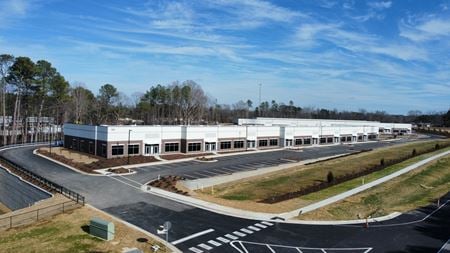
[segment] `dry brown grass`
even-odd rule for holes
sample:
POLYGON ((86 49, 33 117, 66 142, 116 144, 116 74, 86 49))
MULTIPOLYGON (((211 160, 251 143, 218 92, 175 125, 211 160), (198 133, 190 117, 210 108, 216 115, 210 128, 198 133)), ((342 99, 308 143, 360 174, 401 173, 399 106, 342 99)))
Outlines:
POLYGON ((424 206, 436 201, 437 198, 446 194, 450 188, 450 154, 448 156, 427 164, 415 170, 391 180, 385 183, 336 203, 312 212, 304 214, 296 218, 308 220, 330 220, 353 219, 364 218, 368 216, 377 217, 385 215, 394 212, 403 212, 415 209, 421 206, 424 206))
MULTIPOLYGON (((72 160, 80 163, 87 164, 93 163, 98 161, 99 160, 90 156, 84 155, 79 152, 74 152, 62 147, 52 147, 51 151, 54 153, 64 157, 64 158, 72 160)), ((41 147, 39 150, 50 152, 50 149, 47 147, 41 147)))
MULTIPOLYGON (((433 147, 438 141, 424 141, 399 145, 391 147, 379 149, 369 152, 310 165, 297 166, 284 170, 248 178, 217 186, 207 188, 203 191, 190 192, 190 194, 198 198, 223 205, 247 210, 273 213, 289 211, 312 203, 318 200, 345 190, 340 184, 335 187, 333 191, 319 191, 325 194, 310 194, 303 197, 293 199, 274 204, 266 204, 256 202, 274 194, 283 193, 294 190, 300 186, 314 183, 317 180, 326 180, 327 171, 333 171, 334 176, 338 176, 349 172, 356 171, 371 165, 379 163, 382 156, 385 160, 397 158, 404 155, 410 154, 414 147, 418 152, 433 147)), ((399 168, 395 167, 391 170, 386 169, 377 173, 373 178, 366 176, 367 179, 373 180, 399 168)))
POLYGON ((10 212, 11 212, 11 210, 3 204, 0 202, 0 215, 10 212))
POLYGON ((121 252, 125 248, 130 248, 135 247, 147 252, 152 252, 150 249, 151 245, 157 244, 162 247, 159 252, 167 252, 162 244, 155 241, 145 234, 130 228, 118 222, 113 220, 107 215, 85 206, 68 213, 62 214, 55 217, 51 220, 40 222, 31 226, 13 229, 0 233, 0 252, 15 252, 19 253, 40 252, 121 252), (110 241, 104 241, 89 235, 85 230, 90 220, 93 216, 102 218, 106 220, 114 222, 116 231, 114 240, 110 241), (139 238, 146 238, 148 242, 143 243, 136 240, 139 238))

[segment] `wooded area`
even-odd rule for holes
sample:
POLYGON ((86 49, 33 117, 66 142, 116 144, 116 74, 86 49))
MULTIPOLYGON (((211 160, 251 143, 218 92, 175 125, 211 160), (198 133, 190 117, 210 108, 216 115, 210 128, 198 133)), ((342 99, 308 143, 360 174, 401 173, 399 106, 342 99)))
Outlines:
POLYGON ((45 133, 52 124, 59 125, 68 122, 83 124, 114 124, 132 122, 123 119, 135 119, 138 123, 149 124, 203 124, 232 123, 235 119, 245 117, 281 117, 335 119, 354 120, 372 120, 386 122, 424 122, 431 123, 436 126, 450 126, 450 109, 447 113, 437 112, 425 114, 419 111, 411 111, 406 115, 392 115, 382 111, 369 112, 364 110, 355 112, 296 106, 292 100, 287 103, 280 103, 274 100, 264 101, 257 105, 249 99, 245 101, 241 100, 231 105, 227 104, 218 104, 215 99, 207 95, 199 84, 191 80, 181 82, 177 81, 167 85, 153 85, 144 93, 134 93, 131 98, 120 92, 111 84, 104 84, 96 95, 82 83, 69 83, 50 62, 43 60, 33 61, 27 57, 15 57, 4 53, 0 58, 1 109, 2 119, 0 123, 2 127, 0 143, 6 144, 29 141, 40 141, 45 139, 45 133), (44 121, 44 117, 53 117, 44 121), (27 139, 21 137, 27 135, 27 139))

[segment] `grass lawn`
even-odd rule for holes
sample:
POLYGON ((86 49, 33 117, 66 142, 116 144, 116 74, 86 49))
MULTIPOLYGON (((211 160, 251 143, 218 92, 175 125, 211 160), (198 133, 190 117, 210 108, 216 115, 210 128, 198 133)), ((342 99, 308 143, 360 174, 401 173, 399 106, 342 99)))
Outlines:
POLYGON ((326 207, 320 209, 297 217, 299 219, 328 220, 351 219, 363 218, 368 216, 377 217, 389 214, 396 211, 403 212, 411 210, 435 202, 437 198, 446 194, 450 188, 450 155, 423 166, 417 169, 373 188, 326 207))
POLYGON ((128 227, 120 223, 101 213, 87 207, 82 207, 71 212, 59 215, 48 221, 43 221, 30 226, 12 229, 0 232, 0 252, 22 252, 27 253, 38 252, 78 252, 121 252, 125 248, 137 247, 145 252, 151 252, 150 247, 154 244, 159 244, 162 248, 159 252, 166 252, 164 247, 144 234, 128 227), (116 228, 116 232, 114 240, 108 242, 91 236, 85 231, 89 223, 89 219, 94 216, 103 218, 109 221, 113 221, 116 228), (146 238, 149 242, 138 242, 137 238, 146 238))
MULTIPOLYGON (((356 179, 325 189, 321 191, 275 204, 268 204, 258 203, 257 201, 272 195, 294 191, 302 185, 306 186, 321 180, 326 180, 326 175, 331 170, 335 176, 343 175, 348 172, 358 171, 373 164, 378 164, 383 157, 386 161, 390 159, 394 159, 411 153, 414 148, 417 152, 434 147, 436 143, 450 142, 450 140, 441 140, 437 141, 424 141, 405 144, 379 149, 369 152, 309 165, 299 166, 276 172, 266 174, 221 185, 214 186, 214 190, 207 188, 203 192, 198 191, 194 194, 199 198, 220 204, 243 209, 255 211, 272 212, 283 212, 304 206, 325 198, 355 187, 363 183, 361 178, 356 179)), ((391 173, 419 160, 423 159, 432 155, 431 153, 420 156, 414 158, 397 165, 392 166, 364 177, 365 182, 369 182, 391 173)))

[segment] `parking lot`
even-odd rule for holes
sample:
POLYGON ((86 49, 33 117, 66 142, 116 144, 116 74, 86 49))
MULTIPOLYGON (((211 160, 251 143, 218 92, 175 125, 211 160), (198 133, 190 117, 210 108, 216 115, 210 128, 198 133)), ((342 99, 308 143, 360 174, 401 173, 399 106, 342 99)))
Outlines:
POLYGON ((173 175, 181 176, 189 180, 211 177, 222 175, 226 175, 238 172, 246 171, 275 166, 282 164, 293 163, 306 160, 332 156, 347 153, 354 153, 362 150, 388 146, 393 145, 400 142, 393 143, 385 142, 371 142, 367 143, 359 143, 355 145, 316 146, 298 150, 278 150, 267 152, 245 152, 230 156, 217 157, 217 162, 202 162, 194 160, 167 164, 151 165, 135 168, 138 173, 126 177, 142 184, 158 177, 158 176, 173 175))

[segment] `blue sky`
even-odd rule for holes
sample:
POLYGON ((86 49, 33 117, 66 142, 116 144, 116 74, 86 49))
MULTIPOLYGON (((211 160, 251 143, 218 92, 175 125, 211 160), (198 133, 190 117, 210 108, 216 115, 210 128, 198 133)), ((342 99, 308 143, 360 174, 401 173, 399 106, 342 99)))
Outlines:
POLYGON ((337 1, 281 0, 275 1, 239 0, 163 1, 154 0, 116 1, 0 0, 0 53, 11 53, 17 56, 30 56, 33 60, 44 59, 50 60, 71 83, 82 83, 95 92, 103 84, 110 83, 129 96, 136 92, 144 92, 151 86, 190 79, 197 82, 220 103, 231 103, 248 98, 258 102, 258 84, 262 83, 262 100, 293 101, 298 105, 351 110, 365 109, 370 111, 383 110, 392 113, 406 113, 410 110, 433 111, 447 111, 450 106, 450 1, 399 0, 395 1, 337 1))

